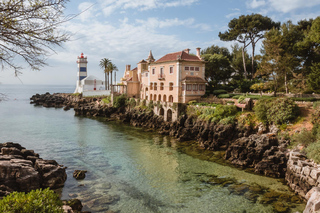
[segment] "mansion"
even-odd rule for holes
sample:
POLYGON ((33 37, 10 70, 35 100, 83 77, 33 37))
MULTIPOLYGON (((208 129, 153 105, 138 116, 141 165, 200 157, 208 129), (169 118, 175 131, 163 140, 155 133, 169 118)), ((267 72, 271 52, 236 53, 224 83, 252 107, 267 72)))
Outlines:
POLYGON ((205 94, 205 86, 206 82, 205 77, 205 61, 200 56, 200 48, 197 48, 197 54, 193 55, 189 53, 190 49, 187 49, 183 51, 167 54, 158 60, 155 60, 150 50, 148 58, 139 62, 136 68, 132 69, 130 65, 126 65, 126 69, 124 75, 121 79, 122 84, 127 86, 127 96, 130 97, 144 99, 150 101, 156 101, 174 103, 187 103, 193 100, 197 100, 205 94))

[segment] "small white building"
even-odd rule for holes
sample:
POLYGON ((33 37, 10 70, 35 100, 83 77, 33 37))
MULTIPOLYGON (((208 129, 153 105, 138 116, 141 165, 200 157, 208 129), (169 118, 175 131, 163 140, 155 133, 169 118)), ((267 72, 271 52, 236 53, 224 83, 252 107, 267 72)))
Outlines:
POLYGON ((82 92, 86 91, 99 90, 104 90, 105 88, 104 83, 105 82, 92 75, 89 76, 81 80, 80 83, 79 87, 82 89, 82 92))

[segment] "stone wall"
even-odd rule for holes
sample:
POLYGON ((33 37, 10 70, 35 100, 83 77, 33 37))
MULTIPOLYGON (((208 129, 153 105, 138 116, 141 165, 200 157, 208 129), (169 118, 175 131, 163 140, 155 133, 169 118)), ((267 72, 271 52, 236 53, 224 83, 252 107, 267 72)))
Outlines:
POLYGON ((306 199, 307 199, 306 195, 312 188, 320 185, 320 166, 309 159, 307 159, 305 155, 297 151, 291 151, 287 154, 289 155, 289 159, 287 163, 287 170, 285 178, 287 183, 291 188, 293 190, 302 197, 306 199))

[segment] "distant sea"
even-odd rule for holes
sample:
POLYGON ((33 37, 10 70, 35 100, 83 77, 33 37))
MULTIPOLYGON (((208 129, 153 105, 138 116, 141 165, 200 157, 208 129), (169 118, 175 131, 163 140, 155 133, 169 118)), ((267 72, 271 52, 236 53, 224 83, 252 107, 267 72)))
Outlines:
MULTIPOLYGON (((28 149, 32 149, 45 159, 54 159, 60 164, 68 167, 67 172, 68 178, 62 191, 62 199, 78 198, 84 203, 84 210, 95 212, 104 212, 109 209, 123 213, 177 212, 186 213, 207 213, 212 212, 217 213, 228 212, 241 213, 274 212, 272 206, 250 201, 243 195, 238 195, 231 193, 228 187, 206 183, 211 177, 230 178, 240 183, 251 184, 256 184, 290 194, 289 188, 276 179, 251 174, 242 170, 202 160, 196 157, 185 154, 178 142, 173 139, 116 122, 105 122, 101 120, 74 116, 74 110, 66 111, 60 108, 47 108, 31 105, 29 98, 36 93, 42 94, 46 92, 55 93, 73 93, 75 86, 11 85, 0 85, 0 92, 6 96, 6 100, 0 102, 0 142, 12 141, 20 144, 28 149), (85 179, 77 182, 72 176, 74 169, 82 169, 88 171, 85 179)), ((297 205, 295 212, 303 209, 304 205, 297 205)))

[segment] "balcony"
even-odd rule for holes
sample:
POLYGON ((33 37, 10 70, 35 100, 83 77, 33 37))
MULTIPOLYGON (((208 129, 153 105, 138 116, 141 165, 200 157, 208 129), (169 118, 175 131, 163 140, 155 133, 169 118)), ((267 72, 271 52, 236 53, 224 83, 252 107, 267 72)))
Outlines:
POLYGON ((159 74, 158 76, 158 80, 165 80, 165 74, 159 74))

